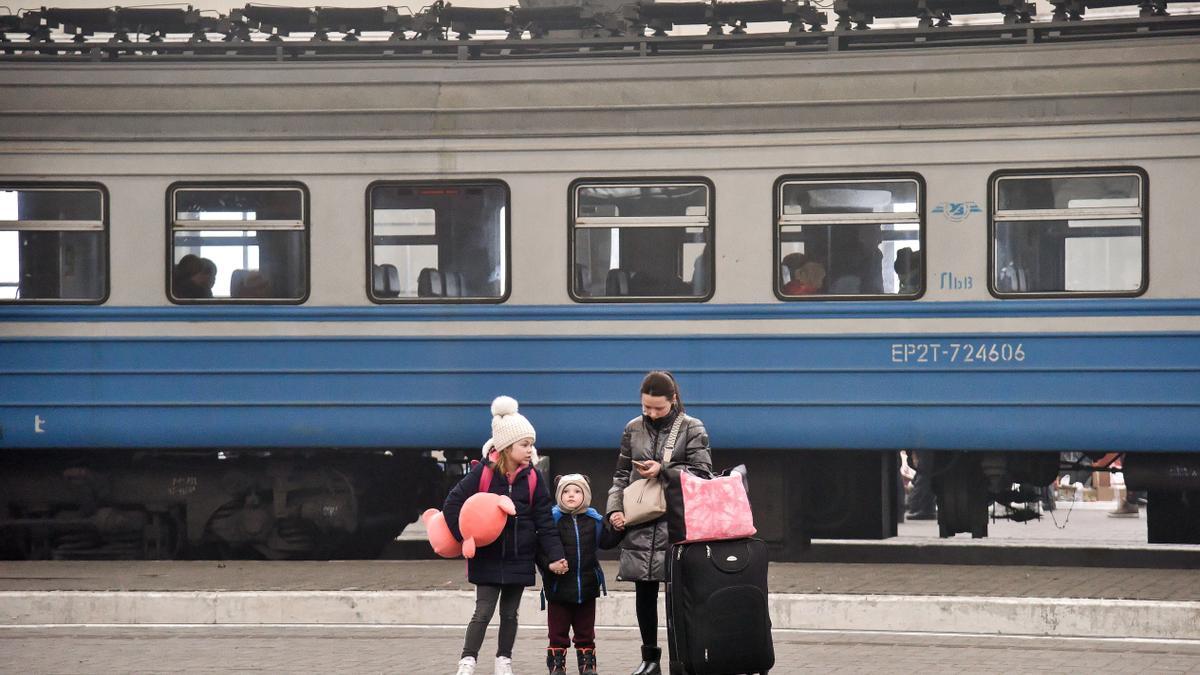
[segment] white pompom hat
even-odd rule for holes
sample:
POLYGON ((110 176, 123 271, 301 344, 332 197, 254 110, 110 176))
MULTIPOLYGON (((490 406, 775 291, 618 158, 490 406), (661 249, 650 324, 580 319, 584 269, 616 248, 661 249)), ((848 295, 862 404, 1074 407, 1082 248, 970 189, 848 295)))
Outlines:
POLYGON ((498 451, 506 448, 523 439, 536 440, 536 432, 532 424, 522 415, 518 411, 519 404, 514 398, 502 395, 493 400, 491 407, 492 417, 492 437, 485 446, 485 455, 489 446, 498 451))

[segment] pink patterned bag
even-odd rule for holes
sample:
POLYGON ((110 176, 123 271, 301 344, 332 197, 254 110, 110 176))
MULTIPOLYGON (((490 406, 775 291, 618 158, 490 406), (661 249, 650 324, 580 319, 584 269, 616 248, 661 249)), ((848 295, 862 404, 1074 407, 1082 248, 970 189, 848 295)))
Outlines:
POLYGON ((739 467, 726 475, 716 476, 692 469, 683 469, 668 473, 667 496, 669 538, 672 543, 689 543, 751 537, 756 533, 744 476, 745 468, 739 467))

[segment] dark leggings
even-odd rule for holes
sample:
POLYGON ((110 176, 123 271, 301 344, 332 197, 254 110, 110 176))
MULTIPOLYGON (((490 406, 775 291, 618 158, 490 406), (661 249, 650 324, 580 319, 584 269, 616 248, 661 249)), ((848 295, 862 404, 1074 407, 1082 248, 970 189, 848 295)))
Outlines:
POLYGON ((462 657, 470 656, 477 659, 488 625, 494 615, 498 599, 500 610, 500 620, 497 656, 511 657, 518 629, 518 610, 524 586, 517 584, 502 585, 480 584, 476 588, 476 603, 475 610, 467 629, 462 657))
POLYGON ((658 600, 660 581, 636 581, 635 586, 636 614, 643 645, 652 647, 657 645, 657 632, 658 600))

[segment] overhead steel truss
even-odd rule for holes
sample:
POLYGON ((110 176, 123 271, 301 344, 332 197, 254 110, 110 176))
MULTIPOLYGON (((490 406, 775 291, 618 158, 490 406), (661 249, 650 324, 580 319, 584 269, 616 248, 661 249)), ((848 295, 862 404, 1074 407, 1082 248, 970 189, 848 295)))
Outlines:
POLYGON ((761 0, 661 3, 645 0, 614 7, 581 0, 575 5, 486 8, 461 7, 440 0, 415 15, 394 6, 358 8, 298 8, 248 4, 223 15, 194 9, 140 8, 75 9, 48 8, 0 17, 0 60, 28 59, 233 58, 267 59, 403 57, 433 59, 469 59, 583 56, 642 56, 701 52, 836 51, 890 48, 1043 43, 1161 35, 1197 35, 1200 16, 1169 16, 1167 0, 1051 0, 1054 10, 1050 21, 1035 21, 1035 4, 1026 0, 834 0, 835 28, 826 31, 826 14, 808 0, 761 0), (1137 18, 1082 21, 1088 8, 1137 7, 1137 18), (875 18, 916 18, 916 28, 869 30, 875 18), (999 21, 985 25, 954 26, 954 16, 996 14, 999 21), (747 33, 747 26, 758 23, 786 23, 788 28, 769 33, 747 33), (679 26, 707 26, 704 35, 670 34, 679 26), (480 40, 481 31, 496 37, 480 40))

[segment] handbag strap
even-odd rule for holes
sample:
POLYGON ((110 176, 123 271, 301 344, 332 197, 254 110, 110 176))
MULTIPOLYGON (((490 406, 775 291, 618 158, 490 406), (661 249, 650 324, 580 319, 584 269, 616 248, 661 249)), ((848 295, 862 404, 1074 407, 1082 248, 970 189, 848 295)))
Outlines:
POLYGON ((664 448, 664 452, 662 464, 664 468, 669 464, 683 420, 683 412, 678 412, 671 428, 664 448))

